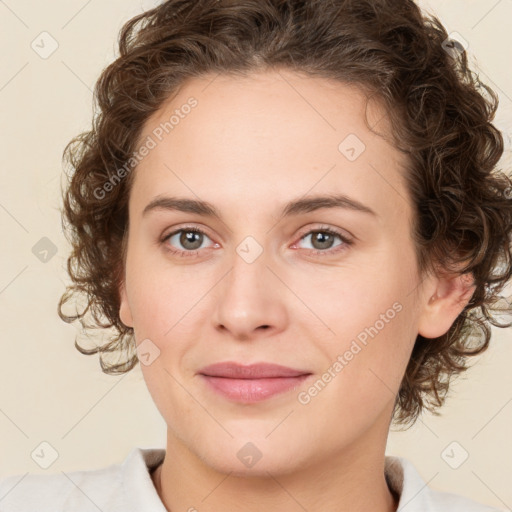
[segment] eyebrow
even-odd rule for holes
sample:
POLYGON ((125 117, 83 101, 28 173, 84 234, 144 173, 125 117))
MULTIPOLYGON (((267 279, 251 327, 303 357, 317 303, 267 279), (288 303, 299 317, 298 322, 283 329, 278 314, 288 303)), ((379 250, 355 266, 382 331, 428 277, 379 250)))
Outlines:
MULTIPOLYGON (((279 218, 306 213, 326 208, 341 208, 364 213, 377 217, 377 213, 369 207, 358 201, 343 194, 336 194, 334 195, 324 195, 310 196, 290 201, 284 207, 279 218)), ((196 214, 207 217, 212 217, 222 220, 220 212, 211 204, 205 201, 186 198, 163 196, 156 196, 144 209, 141 216, 146 216, 150 211, 159 210, 170 210, 196 214)))

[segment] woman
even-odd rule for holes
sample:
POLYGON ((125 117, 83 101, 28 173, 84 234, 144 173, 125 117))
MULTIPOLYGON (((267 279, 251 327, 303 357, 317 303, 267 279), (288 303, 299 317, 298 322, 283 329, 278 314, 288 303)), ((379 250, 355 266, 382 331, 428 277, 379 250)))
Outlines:
POLYGON ((95 87, 99 113, 91 130, 72 141, 65 151, 74 172, 64 196, 64 213, 73 250, 67 269, 75 283, 61 299, 58 312, 65 321, 83 320, 90 309, 97 325, 114 328, 118 335, 107 344, 82 353, 99 353, 103 371, 114 374, 127 372, 140 360, 145 382, 168 427, 166 449, 134 449, 123 463, 95 471, 5 479, 0 487, 4 511, 47 510, 243 511, 356 510, 474 511, 497 510, 461 496, 430 489, 408 459, 384 455, 390 423, 413 424, 424 409, 434 412, 443 404, 451 377, 465 370, 468 358, 487 350, 491 324, 501 326, 487 313, 512 275, 510 244, 512 210, 510 178, 496 168, 503 150, 503 137, 492 124, 498 98, 469 71, 465 53, 435 17, 426 17, 412 1, 171 0, 130 20, 121 31, 119 57, 102 74, 95 87), (86 293, 89 308, 72 318, 60 309, 75 294, 86 293))

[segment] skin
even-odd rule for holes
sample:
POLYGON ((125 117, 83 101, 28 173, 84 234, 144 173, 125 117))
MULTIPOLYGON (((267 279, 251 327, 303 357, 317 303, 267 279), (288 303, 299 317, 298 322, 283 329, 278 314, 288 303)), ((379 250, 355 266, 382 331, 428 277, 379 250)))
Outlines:
MULTIPOLYGON (((137 344, 148 338, 161 353, 148 365, 140 364, 146 384, 167 426, 166 458, 152 477, 160 498, 169 511, 235 511, 396 511, 397 505, 384 478, 385 449, 394 401, 418 332, 429 339, 446 333, 475 290, 462 276, 419 276, 410 230, 413 212, 402 176, 408 164, 403 154, 364 125, 365 98, 359 88, 283 70, 255 73, 245 78, 222 75, 194 78, 147 121, 139 140, 143 140, 193 96, 199 103, 138 165, 129 200, 129 227, 124 282, 121 288, 120 318, 126 326, 133 327, 137 344), (206 365, 227 360, 246 364, 265 361, 313 372, 313 378, 296 389, 252 405, 232 402, 207 388, 197 372, 206 365), (304 406, 296 397, 320 378, 366 327, 373 326, 397 302, 401 309, 321 391, 304 406), (284 218, 278 217, 285 202, 305 196, 343 193, 371 207, 377 216, 342 208, 325 208, 284 218), (143 216, 144 207, 159 194, 206 200, 219 210, 223 220, 172 210, 155 210, 143 216), (186 225, 206 231, 196 256, 177 256, 165 250, 166 246, 186 253, 194 245, 177 235, 162 243, 160 239, 186 225), (356 134, 367 148, 355 161, 349 161, 337 148, 349 133, 356 134), (329 226, 355 242, 336 252, 345 243, 335 235, 330 246, 315 243, 311 230, 329 226), (238 245, 251 235, 263 251, 251 264, 237 253, 238 245), (261 458, 252 468, 242 464, 236 453, 249 441, 261 452, 261 458)), ((381 132, 389 129, 383 110, 374 102, 368 108, 368 121, 381 132)))

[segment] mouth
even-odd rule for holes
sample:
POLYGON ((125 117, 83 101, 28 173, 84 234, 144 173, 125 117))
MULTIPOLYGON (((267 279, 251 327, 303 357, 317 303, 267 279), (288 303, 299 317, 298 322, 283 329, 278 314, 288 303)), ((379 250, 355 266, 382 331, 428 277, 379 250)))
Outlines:
POLYGON ((241 403, 253 403, 263 401, 273 396, 294 390, 305 380, 313 374, 311 372, 269 363, 261 363, 249 365, 244 365, 233 362, 224 362, 208 366, 200 370, 199 375, 210 389, 230 400, 241 403))

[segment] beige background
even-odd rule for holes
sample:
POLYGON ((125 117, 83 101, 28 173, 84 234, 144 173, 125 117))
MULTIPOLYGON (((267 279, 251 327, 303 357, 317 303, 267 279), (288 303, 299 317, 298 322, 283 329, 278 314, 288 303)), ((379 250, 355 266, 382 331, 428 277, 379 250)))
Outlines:
MULTIPOLYGON (((0 0, 0 41, 3 47, 0 74, 1 143, 0 190, 1 262, 0 269, 0 323, 2 355, 0 359, 0 477, 18 473, 39 473, 91 469, 122 461, 133 447, 165 446, 165 425, 147 391, 139 367, 119 378, 102 374, 97 358, 80 355, 74 347, 75 328, 60 321, 55 309, 67 279, 65 264, 69 248, 61 230, 59 193, 62 149, 73 136, 89 128, 92 104, 92 88, 101 70, 114 58, 116 37, 123 23, 142 10, 152 7, 156 2, 136 0, 64 0, 45 2, 0 0), (46 470, 36 464, 30 454, 45 440, 58 451, 58 459, 46 470), (44 30, 58 42, 58 49, 47 59, 41 58, 30 46, 44 30), (45 236, 56 246, 57 253, 43 264, 31 250, 45 236)), ((475 361, 476 365, 454 384, 441 418, 425 415, 410 431, 390 433, 387 453, 408 457, 432 488, 457 493, 505 510, 512 509, 512 488, 510 484, 512 453, 511 429, 512 415, 512 328, 494 329, 490 350, 475 361), (456 460, 464 448, 470 456, 457 470, 449 466, 441 454, 453 442, 458 443, 453 454, 456 460)), ((478 65, 481 77, 501 95, 501 107, 496 123, 504 131, 508 152, 512 130, 512 30, 512 0, 432 0, 420 4, 440 17, 449 32, 456 31, 469 42, 469 51, 478 65)))

